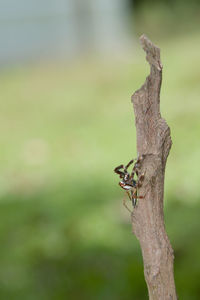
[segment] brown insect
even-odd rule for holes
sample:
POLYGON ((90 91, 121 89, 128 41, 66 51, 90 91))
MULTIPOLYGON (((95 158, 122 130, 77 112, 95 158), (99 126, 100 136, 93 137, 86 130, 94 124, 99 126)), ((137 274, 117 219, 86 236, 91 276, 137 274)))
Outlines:
MULTIPOLYGON (((129 166, 134 163, 134 159, 129 162, 126 166, 122 165, 120 165, 114 169, 114 172, 117 173, 122 180, 119 183, 120 187, 124 189, 128 195, 128 196, 132 203, 134 208, 135 208, 137 203, 137 199, 145 198, 142 196, 138 196, 138 188, 140 188, 144 179, 145 175, 144 173, 139 176, 139 172, 140 164, 144 157, 145 156, 140 156, 136 161, 130 174, 128 171, 129 166), (137 176, 137 179, 134 179, 135 175, 137 176)), ((126 204, 126 198, 124 197, 123 201, 123 205, 131 212, 132 212, 126 204)))

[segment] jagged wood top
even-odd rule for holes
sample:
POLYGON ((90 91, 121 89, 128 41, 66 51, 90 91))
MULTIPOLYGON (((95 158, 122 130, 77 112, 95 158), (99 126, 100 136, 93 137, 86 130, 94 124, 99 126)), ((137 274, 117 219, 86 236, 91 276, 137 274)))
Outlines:
POLYGON ((146 59, 150 65, 150 74, 141 88, 134 93, 132 97, 132 101, 134 106, 136 128, 137 134, 137 145, 138 155, 145 154, 158 154, 162 152, 160 148, 167 141, 167 145, 164 157, 165 161, 171 146, 170 130, 165 120, 161 118, 160 109, 160 91, 162 80, 162 65, 160 59, 160 49, 156 46, 143 34, 140 38, 141 45, 146 53, 146 59))

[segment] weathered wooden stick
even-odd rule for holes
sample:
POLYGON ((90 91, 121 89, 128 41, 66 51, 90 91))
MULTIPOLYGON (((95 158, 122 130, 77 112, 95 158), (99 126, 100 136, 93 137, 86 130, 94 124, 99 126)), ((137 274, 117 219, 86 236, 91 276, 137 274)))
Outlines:
POLYGON ((143 86, 133 94, 132 99, 135 115, 135 120, 137 136, 137 151, 139 156, 144 155, 141 168, 141 174, 145 172, 145 178, 142 186, 139 190, 139 194, 145 196, 144 199, 140 199, 137 206, 132 213, 132 221, 133 231, 140 243, 142 251, 144 266, 144 273, 146 282, 148 287, 149 297, 150 300, 173 300, 177 299, 174 280, 173 262, 174 258, 173 251, 165 229, 163 207, 164 183, 165 169, 166 161, 172 144, 170 134, 170 130, 165 120, 161 118, 160 109, 160 90, 162 79, 162 65, 160 59, 160 49, 153 44, 145 35, 141 35, 140 40, 143 48, 146 53, 146 59, 150 65, 150 74, 147 78, 143 86))

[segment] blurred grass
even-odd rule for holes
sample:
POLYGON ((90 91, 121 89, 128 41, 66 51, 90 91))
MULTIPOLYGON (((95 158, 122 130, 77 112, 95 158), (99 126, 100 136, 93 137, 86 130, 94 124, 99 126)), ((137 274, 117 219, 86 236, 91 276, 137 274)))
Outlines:
MULTIPOLYGON (((91 60, 79 61, 75 64, 49 64, 33 65, 2 71, 0 75, 1 118, 0 135, 0 164, 1 168, 0 193, 1 218, 0 233, 1 246, 0 255, 0 299, 7 299, 104 299, 147 299, 147 291, 143 276, 142 259, 138 243, 132 235, 128 213, 121 207, 123 194, 117 184, 118 180, 112 170, 117 164, 126 162, 136 156, 135 133, 132 105, 130 101, 131 94, 142 85, 149 70, 139 43, 135 47, 135 56, 119 61, 101 61, 91 60)), ((200 125, 199 118, 200 38, 199 34, 194 33, 171 40, 158 39, 164 67, 161 101, 162 114, 171 127, 173 145, 167 164, 165 191, 166 211, 166 226, 175 251, 175 271, 178 294, 181 299, 198 299, 199 291, 198 279, 200 274, 199 253, 200 249, 198 216, 200 211, 199 201, 200 195, 199 189, 200 175, 198 162, 200 153, 200 125)))

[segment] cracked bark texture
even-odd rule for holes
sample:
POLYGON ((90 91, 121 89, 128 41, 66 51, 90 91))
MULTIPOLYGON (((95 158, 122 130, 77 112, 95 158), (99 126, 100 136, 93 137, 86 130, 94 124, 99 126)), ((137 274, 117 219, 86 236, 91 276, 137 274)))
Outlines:
POLYGON ((145 195, 144 199, 140 199, 137 206, 132 213, 132 223, 133 231, 140 243, 143 257, 145 279, 148 287, 149 297, 150 300, 172 300, 177 299, 174 278, 173 261, 174 259, 173 250, 166 232, 164 222, 163 204, 164 186, 164 181, 166 161, 172 144, 170 134, 170 130, 165 120, 161 117, 160 110, 160 91, 162 79, 162 65, 160 59, 160 49, 153 44, 145 35, 141 35, 140 40, 143 48, 146 53, 146 59, 150 65, 150 74, 147 78, 143 86, 133 94, 132 99, 134 108, 137 137, 137 151, 139 156, 144 154, 144 159, 141 166, 140 174, 145 173, 145 178, 142 186, 139 190, 139 195, 145 195))

